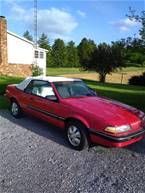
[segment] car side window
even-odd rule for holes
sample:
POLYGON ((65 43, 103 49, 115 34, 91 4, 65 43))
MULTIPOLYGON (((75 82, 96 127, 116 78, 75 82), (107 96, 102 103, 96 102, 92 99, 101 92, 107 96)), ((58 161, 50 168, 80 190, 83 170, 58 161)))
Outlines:
POLYGON ((33 81, 31 81, 25 89, 24 91, 27 93, 31 93, 30 94, 32 93, 33 85, 33 81))
POLYGON ((52 87, 50 83, 46 81, 36 80, 32 80, 34 81, 31 81, 25 90, 26 93, 30 93, 35 95, 40 96, 44 98, 48 98, 48 100, 50 96, 55 96, 55 94, 52 87))

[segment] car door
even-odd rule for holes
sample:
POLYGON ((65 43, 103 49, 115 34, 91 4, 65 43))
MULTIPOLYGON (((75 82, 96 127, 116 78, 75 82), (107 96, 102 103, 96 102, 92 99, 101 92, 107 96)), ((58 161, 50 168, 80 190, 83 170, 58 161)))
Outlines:
POLYGON ((35 116, 59 126, 62 127, 64 126, 64 119, 60 114, 62 106, 61 106, 55 93, 52 87, 50 82, 41 80, 33 80, 28 86, 25 90, 25 93, 27 93, 27 111, 35 116))

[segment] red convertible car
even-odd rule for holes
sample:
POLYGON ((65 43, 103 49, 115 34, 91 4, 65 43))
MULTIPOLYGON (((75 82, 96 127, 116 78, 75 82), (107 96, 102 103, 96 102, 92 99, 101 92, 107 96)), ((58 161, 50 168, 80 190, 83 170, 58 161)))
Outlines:
POLYGON ((35 116, 56 125, 64 131, 66 135, 68 141, 72 147, 78 150, 88 147, 89 143, 92 142, 105 146, 112 147, 123 147, 138 141, 144 137, 145 133, 145 114, 141 111, 129 106, 116 101, 111 100, 100 97, 80 79, 75 79, 60 77, 29 77, 23 81, 19 84, 15 85, 8 85, 6 91, 6 97, 10 100, 11 104, 11 112, 14 117, 17 118, 21 116, 23 112, 25 112, 35 116))

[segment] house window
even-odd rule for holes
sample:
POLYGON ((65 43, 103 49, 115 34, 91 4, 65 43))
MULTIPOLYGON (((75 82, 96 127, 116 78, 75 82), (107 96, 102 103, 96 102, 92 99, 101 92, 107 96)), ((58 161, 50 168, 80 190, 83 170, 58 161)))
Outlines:
POLYGON ((44 53, 42 52, 40 52, 40 58, 43 59, 44 57, 44 53))
POLYGON ((35 50, 34 55, 35 58, 38 58, 39 56, 39 52, 35 50))

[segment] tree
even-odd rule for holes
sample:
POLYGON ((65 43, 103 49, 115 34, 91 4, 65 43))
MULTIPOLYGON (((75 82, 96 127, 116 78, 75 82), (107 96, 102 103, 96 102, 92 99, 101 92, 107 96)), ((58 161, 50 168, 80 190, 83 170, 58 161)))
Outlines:
POLYGON ((23 35, 23 37, 29 40, 29 41, 33 41, 33 37, 32 36, 29 32, 30 31, 26 30, 23 35))
POLYGON ((75 67, 79 66, 79 62, 78 51, 76 47, 74 42, 73 41, 69 41, 71 42, 68 42, 68 44, 66 48, 67 50, 67 66, 71 67, 75 67))
POLYGON ((46 34, 42 33, 40 37, 39 38, 38 42, 39 46, 40 47, 49 51, 47 52, 46 56, 46 60, 47 66, 48 67, 52 66, 52 60, 51 47, 49 41, 49 40, 46 34))
POLYGON ((52 47, 52 52, 53 62, 53 66, 61 67, 65 67, 67 63, 67 58, 66 47, 63 40, 59 39, 56 39, 54 42, 53 46, 52 47))
POLYGON ((135 21, 141 23, 141 30, 140 28, 139 33, 140 35, 142 40, 143 40, 145 46, 145 11, 142 11, 140 15, 136 14, 136 10, 133 10, 130 6, 129 8, 129 14, 127 14, 127 16, 130 20, 135 21))
POLYGON ((127 65, 132 65, 130 66, 134 65, 133 66, 143 65, 143 64, 145 60, 145 54, 144 56, 145 51, 145 47, 143 45, 143 41, 140 39, 135 37, 133 38, 129 37, 126 39, 122 39, 118 41, 114 42, 117 43, 119 43, 117 44, 121 46, 120 47, 124 53, 124 59, 127 65))
POLYGON ((120 67, 120 68, 125 66, 124 63, 123 58, 123 54, 121 48, 119 44, 114 42, 111 46, 105 43, 99 44, 97 48, 95 50, 93 54, 93 57, 92 62, 90 66, 88 64, 87 69, 88 70, 94 70, 99 73, 99 78, 101 82, 105 82, 106 76, 108 74, 114 71, 115 69, 120 67))
POLYGON ((83 68, 84 68, 88 65, 90 65, 92 59, 92 55, 95 49, 96 49, 96 45, 94 41, 86 38, 83 38, 78 46, 78 51, 80 63, 83 68))
POLYGON ((133 10, 130 6, 129 9, 129 14, 128 12, 127 17, 132 21, 139 22, 141 25, 141 29, 139 30, 140 38, 135 38, 132 40, 131 49, 129 49, 129 55, 128 53, 130 61, 136 63, 141 63, 139 64, 143 65, 145 61, 145 55, 144 57, 145 49, 145 11, 143 11, 139 14, 136 13, 136 10, 133 10))
POLYGON ((47 50, 50 50, 49 40, 46 34, 42 33, 41 36, 40 36, 38 41, 39 47, 43 48, 47 50))
POLYGON ((133 64, 134 65, 143 65, 143 63, 145 60, 145 54, 144 56, 145 50, 145 46, 143 45, 143 41, 141 39, 137 38, 132 38, 130 42, 130 45, 125 48, 127 48, 126 51, 127 54, 126 54, 128 61, 129 62, 133 64))

